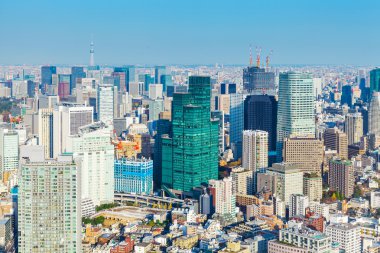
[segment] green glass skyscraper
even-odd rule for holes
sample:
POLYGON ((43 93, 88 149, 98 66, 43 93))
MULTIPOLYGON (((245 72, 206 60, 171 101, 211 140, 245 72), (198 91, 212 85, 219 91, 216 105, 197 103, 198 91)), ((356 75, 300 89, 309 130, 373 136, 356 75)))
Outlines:
POLYGON ((373 92, 380 92, 380 68, 376 68, 370 71, 370 96, 372 96, 373 92))
POLYGON ((181 191, 189 191, 203 183, 207 183, 211 179, 218 179, 218 121, 214 121, 210 120, 210 106, 211 86, 209 77, 191 76, 189 79, 189 93, 175 93, 173 98, 172 107, 172 136, 163 136, 162 143, 162 185, 170 189, 181 191))

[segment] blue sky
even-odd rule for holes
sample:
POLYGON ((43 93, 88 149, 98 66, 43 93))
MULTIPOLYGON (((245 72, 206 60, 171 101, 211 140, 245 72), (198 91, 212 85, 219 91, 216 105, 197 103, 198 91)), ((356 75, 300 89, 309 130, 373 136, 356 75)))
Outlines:
POLYGON ((380 65, 380 1, 376 0, 234 0, 227 1, 219 0, 109 0, 105 1, 75 0, 66 0, 0 1, 0 64, 87 64, 89 60, 89 45, 93 34, 95 45, 95 63, 116 65, 127 64, 249 64, 249 45, 263 47, 263 56, 272 49, 273 53, 272 60, 273 64, 335 64, 380 65))

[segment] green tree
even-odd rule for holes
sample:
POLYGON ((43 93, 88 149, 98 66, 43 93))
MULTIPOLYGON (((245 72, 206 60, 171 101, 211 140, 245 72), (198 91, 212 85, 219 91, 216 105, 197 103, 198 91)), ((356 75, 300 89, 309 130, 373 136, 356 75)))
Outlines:
POLYGON ((362 195, 362 191, 360 187, 361 186, 356 185, 354 189, 354 193, 353 196, 354 198, 358 198, 362 196, 363 194, 362 195))
POLYGON ((335 192, 334 192, 331 197, 332 200, 335 201, 336 201, 337 197, 335 192))

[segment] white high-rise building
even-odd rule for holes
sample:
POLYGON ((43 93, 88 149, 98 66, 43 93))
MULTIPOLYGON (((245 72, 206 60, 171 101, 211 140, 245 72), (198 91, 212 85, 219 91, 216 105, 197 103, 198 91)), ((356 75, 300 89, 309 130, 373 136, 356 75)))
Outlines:
POLYGON ((98 120, 104 122, 108 124, 112 124, 113 120, 114 112, 114 86, 107 84, 102 84, 104 85, 99 85, 97 91, 97 106, 98 120))
POLYGON ((158 99, 163 97, 163 85, 161 84, 153 84, 149 85, 149 98, 153 100, 158 99))
POLYGON ((329 236, 331 237, 333 243, 339 243, 339 249, 342 250, 347 253, 357 253, 361 252, 361 248, 360 227, 356 226, 349 223, 337 223, 335 224, 330 224, 330 225, 326 227, 325 233, 329 236))
POLYGON ((235 167, 237 168, 233 168, 230 174, 232 178, 233 182, 234 190, 237 194, 249 195, 253 195, 254 193, 254 179, 253 172, 249 170, 245 170, 244 168, 240 167, 235 167))
POLYGON ((18 147, 19 143, 19 137, 17 132, 12 130, 4 129, 0 129, 0 177, 3 178, 3 173, 8 171, 17 170, 19 166, 19 151, 18 147))
POLYGON ((44 109, 39 109, 38 116, 38 129, 39 145, 40 145, 44 146, 45 158, 53 158, 55 153, 54 150, 55 146, 54 145, 55 140, 54 135, 54 127, 57 127, 56 131, 58 130, 58 126, 56 124, 55 126, 53 110, 52 108, 42 108, 44 109))
POLYGON ((315 98, 313 89, 314 86, 311 74, 294 72, 280 73, 278 108, 277 133, 277 157, 279 161, 282 160, 282 151, 284 139, 289 137, 292 134, 300 135, 311 134, 315 135, 315 98))
POLYGON ((305 215, 305 211, 309 206, 309 200, 308 196, 305 196, 301 194, 291 194, 289 202, 289 218, 290 218, 294 216, 298 216, 302 215, 303 216, 305 215))
POLYGON ((67 152, 71 152, 72 146, 70 142, 69 136, 78 134, 80 127, 94 123, 93 122, 93 107, 75 103, 63 103, 54 111, 54 116, 55 124, 54 129, 57 131, 55 139, 57 150, 56 156, 55 157, 59 154, 67 152))
POLYGON ((215 209, 215 213, 222 215, 228 215, 235 216, 236 214, 236 195, 234 191, 233 182, 232 177, 227 177, 229 178, 225 178, 222 180, 209 180, 209 182, 210 194, 213 196, 215 205, 214 207, 215 209))
POLYGON ((368 130, 369 134, 373 134, 379 138, 380 138, 380 92, 374 92, 372 95, 369 108, 368 117, 369 122, 368 126, 368 130))
POLYGON ((106 203, 112 203, 114 198, 114 147, 111 143, 110 140, 112 136, 112 128, 103 122, 96 122, 94 123, 80 128, 78 135, 72 136, 71 137, 73 148, 72 152, 75 160, 76 161, 81 172, 81 196, 82 200, 87 199, 91 199, 95 206, 106 203))
POLYGON ((268 132, 263 131, 259 130, 244 130, 243 133, 243 165, 244 169, 249 170, 255 172, 259 171, 268 167, 268 132))
POLYGON ((80 176, 76 166, 71 157, 65 157, 57 160, 48 160, 37 162, 32 162, 25 159, 22 163, 19 175, 18 212, 18 248, 19 252, 34 252, 38 253, 49 252, 81 252, 81 227, 80 200, 79 196, 80 192, 80 176))

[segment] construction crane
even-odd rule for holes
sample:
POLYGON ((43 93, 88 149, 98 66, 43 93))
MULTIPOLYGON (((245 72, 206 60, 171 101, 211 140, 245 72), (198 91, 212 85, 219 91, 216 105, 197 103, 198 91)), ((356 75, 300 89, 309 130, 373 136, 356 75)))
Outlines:
POLYGON ((269 69, 270 58, 273 52, 273 51, 272 49, 268 55, 267 54, 266 61, 266 68, 269 69))
POLYGON ((250 54, 250 59, 249 66, 252 66, 253 62, 252 55, 252 49, 251 44, 249 48, 250 54))
POLYGON ((259 69, 260 65, 260 64, 261 50, 262 50, 261 47, 256 47, 256 65, 259 69))

